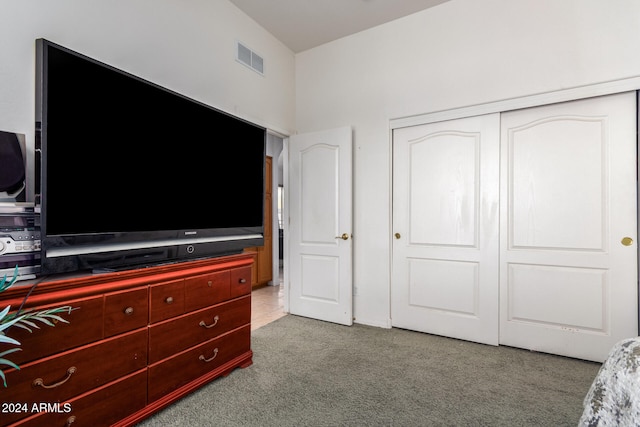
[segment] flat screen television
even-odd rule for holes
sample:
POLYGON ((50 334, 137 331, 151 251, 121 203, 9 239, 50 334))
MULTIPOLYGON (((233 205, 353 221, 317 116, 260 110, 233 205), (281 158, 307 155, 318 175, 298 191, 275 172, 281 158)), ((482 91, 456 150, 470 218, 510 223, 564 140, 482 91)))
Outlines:
POLYGON ((37 203, 40 207, 42 262, 41 271, 44 275, 82 270, 105 270, 129 268, 190 259, 211 257, 241 252, 244 247, 263 245, 263 225, 266 129, 44 39, 37 39, 36 45, 36 147, 37 203))

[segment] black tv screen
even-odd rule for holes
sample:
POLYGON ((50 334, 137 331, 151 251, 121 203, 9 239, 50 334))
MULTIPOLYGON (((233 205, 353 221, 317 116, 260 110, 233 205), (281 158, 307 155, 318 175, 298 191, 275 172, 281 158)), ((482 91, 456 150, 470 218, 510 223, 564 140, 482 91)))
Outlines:
POLYGON ((43 274, 84 269, 117 268, 197 257, 205 257, 237 252, 248 246, 262 245, 266 129, 43 39, 37 42, 36 149, 41 148, 40 194, 43 274))

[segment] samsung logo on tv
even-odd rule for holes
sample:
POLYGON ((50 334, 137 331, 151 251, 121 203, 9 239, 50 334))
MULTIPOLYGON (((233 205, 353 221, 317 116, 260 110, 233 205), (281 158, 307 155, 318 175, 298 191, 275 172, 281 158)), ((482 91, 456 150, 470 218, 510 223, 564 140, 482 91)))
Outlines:
POLYGON ((183 234, 187 235, 196 235, 197 233, 197 231, 188 231, 183 234))

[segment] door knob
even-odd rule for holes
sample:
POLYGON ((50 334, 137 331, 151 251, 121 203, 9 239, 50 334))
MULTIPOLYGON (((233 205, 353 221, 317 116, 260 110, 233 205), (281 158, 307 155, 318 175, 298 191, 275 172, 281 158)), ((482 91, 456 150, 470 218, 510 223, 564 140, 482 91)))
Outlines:
POLYGON ((348 240, 349 239, 349 235, 347 233, 343 233, 341 236, 337 236, 336 239, 348 240))
POLYGON ((631 246, 633 243, 633 239, 629 237, 624 237, 621 241, 621 243, 625 246, 631 246))
POLYGON ((399 233, 395 233, 395 235, 394 235, 396 239, 400 239, 401 238, 401 234, 399 233))

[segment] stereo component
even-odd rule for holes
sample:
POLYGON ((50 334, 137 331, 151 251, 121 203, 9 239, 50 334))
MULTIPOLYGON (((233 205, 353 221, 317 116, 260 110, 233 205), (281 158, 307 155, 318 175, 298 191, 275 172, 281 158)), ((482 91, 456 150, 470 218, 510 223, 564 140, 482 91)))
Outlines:
POLYGON ((25 135, 4 131, 0 131, 0 202, 24 202, 26 197, 26 160, 25 135))
POLYGON ((0 277, 12 277, 16 266, 18 266, 18 280, 24 280, 33 278, 40 272, 41 254, 40 216, 33 204, 25 203, 0 203, 0 277))

